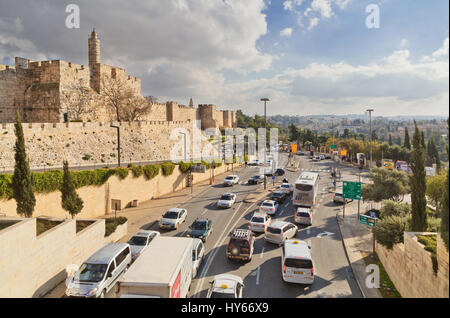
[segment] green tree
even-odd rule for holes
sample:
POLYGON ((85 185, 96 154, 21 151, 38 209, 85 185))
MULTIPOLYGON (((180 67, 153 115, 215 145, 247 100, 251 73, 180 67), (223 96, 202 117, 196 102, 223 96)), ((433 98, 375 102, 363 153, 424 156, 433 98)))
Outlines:
POLYGON ((388 216, 382 219, 378 222, 376 226, 373 230, 374 237, 377 242, 389 249, 392 249, 394 245, 399 243, 403 243, 404 239, 404 232, 409 230, 409 216, 404 217, 398 216, 392 215, 394 216, 388 216))
POLYGON ((64 174, 63 177, 63 182, 60 190, 62 194, 61 196, 63 209, 67 211, 73 218, 79 213, 80 213, 83 208, 83 203, 82 199, 78 196, 73 180, 72 176, 69 170, 68 162, 64 160, 63 166, 63 170, 64 174))
POLYGON ((405 133, 404 142, 403 146, 409 150, 411 150, 411 146, 409 134, 408 129, 409 128, 405 127, 405 133))
POLYGON ((422 131, 421 134, 421 140, 422 146, 425 150, 426 145, 425 142, 425 138, 424 131, 422 131))
POLYGON ((433 177, 428 177, 426 180, 426 194, 434 206, 438 207, 443 197, 442 194, 445 187, 446 183, 447 172, 443 170, 440 173, 433 177))
POLYGON ((392 136, 393 135, 389 134, 389 140, 388 138, 389 142, 388 140, 389 146, 393 146, 392 136))
POLYGON ((18 111, 16 115, 15 132, 16 137, 15 150, 15 167, 11 185, 13 190, 13 197, 17 203, 17 212, 20 216, 31 217, 33 213, 36 202, 33 190, 33 183, 25 148, 23 129, 18 111))
POLYGON ((402 201, 405 194, 409 193, 409 186, 408 177, 406 173, 402 171, 393 170, 393 171, 383 168, 372 168, 370 174, 370 179, 374 182, 371 184, 365 184, 362 188, 362 196, 365 201, 372 201, 379 202, 386 200, 402 201))
POLYGON ((413 150, 411 156, 411 162, 412 176, 410 176, 411 193, 412 211, 411 230, 417 232, 421 232, 426 231, 427 226, 426 211, 426 184, 425 161, 425 153, 421 141, 421 135, 416 122, 414 120, 415 129, 415 133, 413 137, 413 150))
POLYGON ((402 217, 406 216, 410 214, 410 205, 406 203, 402 203, 391 200, 384 200, 382 203, 382 207, 380 210, 380 219, 383 219, 390 216, 397 216, 402 217))
MULTIPOLYGON (((445 186, 444 187, 440 206, 439 207, 441 218, 441 222, 440 231, 442 239, 443 239, 448 251, 449 245, 449 173, 450 169, 447 169, 446 176, 445 186)), ((447 154, 447 158, 449 158, 449 146, 447 142, 446 148, 447 154)), ((447 119, 447 129, 449 126, 449 122, 447 119)))

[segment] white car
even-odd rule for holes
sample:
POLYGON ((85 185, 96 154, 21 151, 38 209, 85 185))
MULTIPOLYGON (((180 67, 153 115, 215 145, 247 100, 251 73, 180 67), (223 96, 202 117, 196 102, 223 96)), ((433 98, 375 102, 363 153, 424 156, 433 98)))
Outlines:
POLYGON ((265 213, 255 212, 250 220, 248 224, 248 227, 251 231, 256 232, 265 232, 267 227, 271 224, 272 220, 270 216, 265 213))
POLYGON ((321 156, 314 156, 312 159, 312 161, 317 162, 321 160, 320 157, 321 156))
POLYGON ((199 268, 203 260, 205 254, 205 250, 204 245, 201 239, 193 239, 194 241, 192 253, 193 267, 192 274, 192 278, 195 278, 198 272, 198 268, 199 268))
POLYGON ((236 199, 236 194, 230 193, 226 193, 222 195, 217 204, 218 207, 225 208, 231 208, 231 206, 235 203, 236 199))
POLYGON ((243 298, 243 290, 244 286, 242 278, 235 275, 227 274, 221 274, 223 275, 218 275, 214 277, 213 281, 210 282, 210 287, 207 294, 207 298, 243 298))
POLYGON ((283 183, 279 188, 280 191, 282 191, 288 195, 292 194, 293 192, 293 188, 294 188, 292 184, 287 183, 283 183))
POLYGON ((297 224, 301 224, 312 225, 312 214, 310 209, 308 208, 298 208, 294 217, 295 223, 297 224))
POLYGON ((259 165, 259 161, 257 160, 253 160, 247 164, 249 165, 247 166, 258 166, 259 165))
POLYGON ((265 240, 272 243, 277 244, 283 244, 285 241, 295 237, 298 230, 297 226, 289 222, 281 221, 277 221, 273 223, 266 229, 265 240))
POLYGON ((266 200, 260 205, 259 210, 261 212, 266 213, 270 215, 272 215, 276 214, 277 211, 279 206, 277 202, 272 200, 266 200))
POLYGON ((152 241, 154 239, 160 236, 160 232, 154 231, 145 230, 141 230, 131 238, 128 242, 130 246, 132 258, 133 261, 141 254, 152 241))
POLYGON ((224 180, 223 185, 226 186, 232 186, 239 183, 239 177, 236 175, 228 175, 224 180))
POLYGON ((177 229, 180 224, 186 221, 187 214, 187 210, 182 208, 173 208, 169 210, 164 214, 159 222, 159 227, 162 229, 177 229))
POLYGON ((325 156, 323 155, 321 155, 319 156, 320 160, 325 160, 325 156))

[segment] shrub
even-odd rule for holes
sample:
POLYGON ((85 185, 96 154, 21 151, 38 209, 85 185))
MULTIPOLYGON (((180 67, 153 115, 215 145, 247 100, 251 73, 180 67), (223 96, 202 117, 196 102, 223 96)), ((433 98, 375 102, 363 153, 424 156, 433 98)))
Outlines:
POLYGON ((432 264, 433 266, 433 270, 436 276, 438 270, 437 251, 437 236, 435 235, 417 235, 418 242, 419 242, 424 245, 424 249, 427 251, 431 253, 432 264))
POLYGON ((181 161, 179 164, 179 168, 182 173, 187 173, 192 165, 192 163, 186 163, 181 161))
POLYGON ((158 175, 160 170, 160 166, 158 165, 145 165, 143 168, 144 175, 146 179, 146 180, 150 180, 157 176, 158 175))
POLYGON ((118 176, 120 180, 121 180, 125 179, 128 175, 129 174, 129 170, 126 168, 118 167, 114 169, 114 174, 118 176))
POLYGON ((432 217, 428 217, 427 220, 427 232, 439 232, 441 223, 441 219, 439 218, 432 217))
POLYGON ((164 176, 168 176, 172 175, 174 170, 175 166, 172 162, 166 162, 162 164, 161 163, 162 173, 164 176))
POLYGON ((404 237, 404 232, 408 230, 410 226, 410 217, 391 216, 387 216, 386 218, 381 219, 373 229, 374 236, 376 241, 387 248, 392 249, 394 245, 399 243, 403 243, 404 237))
POLYGON ((84 157, 82 157, 83 160, 88 161, 92 158, 92 156, 88 154, 85 154, 84 157))
POLYGON ((135 178, 138 178, 143 175, 144 171, 142 166, 137 166, 130 164, 128 168, 132 171, 132 173, 135 178))
POLYGON ((402 217, 407 215, 410 214, 411 210, 410 209, 410 205, 406 203, 401 203, 390 200, 385 200, 383 201, 382 202, 382 207, 380 211, 380 218, 383 218, 391 216, 398 216, 402 217))
POLYGON ((9 199, 12 197, 13 193, 13 191, 10 185, 12 181, 12 175, 0 175, 0 199, 3 198, 9 199))
POLYGON ((118 226, 123 224, 127 222, 127 218, 125 217, 120 217, 116 218, 111 218, 105 219, 105 237, 107 237, 114 233, 117 227, 118 226))

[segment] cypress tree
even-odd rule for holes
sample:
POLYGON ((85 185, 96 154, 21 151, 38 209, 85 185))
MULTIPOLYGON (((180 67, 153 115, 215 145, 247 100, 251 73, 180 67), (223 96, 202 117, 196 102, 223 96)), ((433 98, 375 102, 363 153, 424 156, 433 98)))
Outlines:
MULTIPOLYGON (((447 169, 447 173, 446 180, 444 189, 441 201, 440 208, 441 221, 440 232, 442 238, 445 243, 447 250, 449 249, 449 173, 450 169, 447 169)), ((450 158, 449 155, 449 146, 447 143, 446 147, 447 153, 447 158, 450 158)), ((447 120, 447 124, 449 123, 447 120)))
POLYGON ((389 134, 389 146, 392 146, 393 144, 392 140, 392 136, 393 135, 389 134))
POLYGON ((414 122, 415 128, 415 133, 413 137, 413 150, 411 154, 411 162, 412 176, 410 176, 411 194, 411 209, 412 213, 411 226, 411 230, 415 232, 421 232, 425 231, 427 227, 426 208, 426 184, 425 161, 425 153, 421 141, 421 135, 415 120, 414 122))
POLYGON ((63 171, 64 169, 63 182, 61 188, 61 192, 62 206, 64 210, 68 211, 72 218, 80 212, 83 208, 83 202, 76 192, 75 187, 71 174, 69 170, 68 162, 64 160, 63 167, 64 165, 63 171))
POLYGON ((409 134, 408 129, 409 128, 405 127, 405 132, 404 143, 404 147, 408 149, 409 150, 411 150, 411 146, 409 134))
POLYGON ((421 133, 421 140, 422 146, 425 150, 426 145, 425 142, 425 138, 423 130, 421 133))
POLYGON ((15 133, 16 137, 15 150, 15 163, 14 174, 12 178, 11 186, 13 190, 13 197, 17 203, 17 214, 26 217, 31 217, 33 213, 36 202, 33 190, 32 178, 26 153, 23 129, 18 111, 16 114, 15 133))

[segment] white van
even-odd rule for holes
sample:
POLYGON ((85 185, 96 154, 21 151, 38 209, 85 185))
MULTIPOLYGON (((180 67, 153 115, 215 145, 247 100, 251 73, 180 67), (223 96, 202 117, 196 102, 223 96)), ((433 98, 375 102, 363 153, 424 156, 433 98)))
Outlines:
POLYGON ((92 298, 97 297, 104 298, 107 293, 111 290, 124 271, 130 266, 132 259, 130 245, 126 243, 110 243, 100 249, 90 257, 83 263, 75 274, 68 286, 65 294, 70 297, 75 297, 92 298))
POLYGON ((195 278, 198 272, 198 270, 203 260, 205 253, 204 245, 201 239, 193 239, 194 241, 192 253, 193 268, 192 271, 192 278, 195 278))
POLYGON ((304 241, 294 239, 285 241, 282 248, 281 267, 282 265, 282 277, 285 282, 304 284, 313 284, 314 280, 314 264, 310 252, 310 248, 306 242, 304 241))

